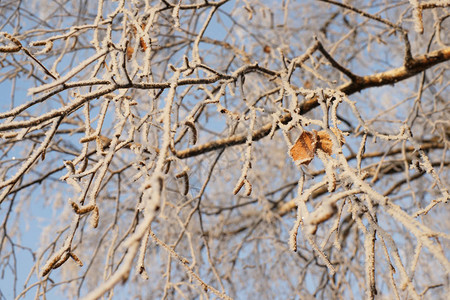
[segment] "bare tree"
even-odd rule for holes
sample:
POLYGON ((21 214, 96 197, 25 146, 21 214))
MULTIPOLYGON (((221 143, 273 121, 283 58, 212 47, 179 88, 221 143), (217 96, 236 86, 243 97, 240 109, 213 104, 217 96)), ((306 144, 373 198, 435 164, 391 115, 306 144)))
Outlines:
POLYGON ((450 23, 450 1, 347 1, 181 0, 41 1, 26 0, 0 2, 0 88, 2 95, 0 114, 0 266, 2 277, 0 299, 46 299, 63 294, 64 298, 153 299, 208 298, 271 299, 443 299, 450 293, 449 230, 449 178, 450 104, 449 99, 450 23))

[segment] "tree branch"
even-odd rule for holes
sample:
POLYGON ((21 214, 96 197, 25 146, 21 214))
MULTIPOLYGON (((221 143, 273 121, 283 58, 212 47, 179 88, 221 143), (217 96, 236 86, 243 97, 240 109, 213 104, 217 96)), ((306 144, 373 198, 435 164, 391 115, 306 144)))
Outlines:
MULTIPOLYGON (((425 70, 437 64, 450 60, 450 47, 443 49, 434 51, 430 53, 414 57, 410 68, 403 66, 402 67, 379 73, 360 77, 356 77, 355 81, 344 84, 336 88, 347 95, 350 95, 368 88, 393 84, 416 75, 425 70)), ((247 136, 245 135, 237 135, 213 141, 194 147, 174 152, 177 157, 182 159, 195 156, 226 147, 243 144, 247 141, 247 136)), ((299 111, 303 114, 310 111, 319 105, 317 98, 312 98, 301 103, 299 111)), ((272 123, 267 123, 258 130, 254 132, 252 140, 256 141, 268 135, 272 129, 272 123)), ((281 123, 286 124, 293 119, 288 112, 279 119, 281 123)))

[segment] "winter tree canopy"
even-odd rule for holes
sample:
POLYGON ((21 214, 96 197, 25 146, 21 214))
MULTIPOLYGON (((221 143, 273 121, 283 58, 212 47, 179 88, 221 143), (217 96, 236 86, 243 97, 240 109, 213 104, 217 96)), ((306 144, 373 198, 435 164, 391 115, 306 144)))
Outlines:
POLYGON ((450 292, 449 148, 450 144, 450 4, 448 0, 407 1, 297 0, 150 0, 44 1, 0 1, 0 299, 432 299, 444 299, 450 292))

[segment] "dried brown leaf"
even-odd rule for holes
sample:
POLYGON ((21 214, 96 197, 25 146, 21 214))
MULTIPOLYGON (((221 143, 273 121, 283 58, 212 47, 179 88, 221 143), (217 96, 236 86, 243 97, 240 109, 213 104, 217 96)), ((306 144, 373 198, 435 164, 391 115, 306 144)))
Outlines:
POLYGON ((130 46, 127 46, 126 52, 127 60, 130 60, 131 59, 134 52, 134 48, 130 46))
POLYGON ((332 153, 332 149, 333 145, 328 133, 325 131, 320 131, 316 133, 317 137, 317 147, 329 155, 333 154, 332 153))
POLYGON ((299 138, 298 138, 296 142, 291 148, 289 152, 294 161, 298 163, 307 165, 311 162, 314 157, 314 155, 316 148, 317 141, 316 140, 316 136, 312 133, 307 131, 303 131, 299 138))
MULTIPOLYGON (((321 131, 316 132, 317 140, 317 148, 320 149, 329 155, 333 155, 333 144, 331 139, 329 135, 325 130, 321 130, 321 131)), ((340 141, 343 145, 345 142, 343 135, 339 132, 339 130, 335 128, 330 128, 340 141)))

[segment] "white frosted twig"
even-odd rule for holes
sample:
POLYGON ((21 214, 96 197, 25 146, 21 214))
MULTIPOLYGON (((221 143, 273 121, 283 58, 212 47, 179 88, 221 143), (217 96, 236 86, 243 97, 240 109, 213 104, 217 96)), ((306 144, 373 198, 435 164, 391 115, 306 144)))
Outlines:
POLYGON ((194 119, 192 118, 188 118, 190 119, 185 119, 187 120, 183 123, 191 130, 189 130, 190 134, 189 137, 189 141, 191 145, 195 145, 197 143, 198 137, 198 131, 194 122, 194 119))
POLYGON ((144 263, 146 250, 148 246, 148 243, 150 232, 148 234, 144 235, 144 236, 141 241, 141 245, 140 245, 138 258, 137 262, 137 266, 136 270, 138 274, 140 274, 142 278, 146 280, 149 278, 147 273, 145 269, 145 265, 144 263))
MULTIPOLYGON (((81 143, 86 143, 95 139, 99 138, 100 134, 106 114, 110 101, 107 97, 102 104, 99 115, 98 116, 97 127, 94 133, 91 133, 91 130, 88 110, 85 114, 85 128, 86 126, 85 133, 85 137, 80 140, 81 143)), ((119 98, 120 98, 120 96, 116 96, 113 100, 119 98)), ((88 105, 90 104, 85 104, 88 105)))
POLYGON ((183 171, 175 175, 177 176, 174 176, 178 179, 183 179, 183 195, 187 195, 189 191, 189 181, 188 170, 190 170, 186 167, 183 171))
POLYGON ((313 249, 322 260, 324 262, 328 269, 330 276, 334 275, 336 272, 336 270, 329 260, 325 253, 320 249, 312 238, 313 237, 309 234, 305 234, 305 236, 307 240, 312 247, 313 249))
MULTIPOLYGON (((334 128, 338 129, 338 125, 342 122, 338 119, 337 113, 337 109, 338 107, 342 102, 342 98, 340 97, 334 97, 334 100, 331 105, 331 121, 333 125, 334 128)), ((327 100, 331 101, 331 97, 335 94, 333 93, 332 92, 330 96, 329 94, 329 99, 327 100)), ((338 139, 340 138, 339 136, 338 139)), ((327 90, 328 92, 328 89, 327 90)))
POLYGON ((439 177, 439 176, 430 162, 428 157, 425 153, 421 148, 420 144, 417 143, 412 137, 409 130, 407 130, 408 133, 410 138, 408 140, 414 147, 419 153, 420 156, 422 160, 422 165, 424 168, 426 172, 430 174, 437 184, 443 197, 443 200, 446 201, 450 200, 450 195, 448 190, 444 184, 442 182, 439 177))
POLYGON ((364 133, 370 133, 375 139, 375 137, 390 141, 391 140, 395 140, 399 141, 408 139, 406 132, 405 132, 407 128, 403 125, 401 129, 400 127, 400 132, 396 135, 392 135, 384 134, 377 132, 369 127, 360 115, 359 111, 356 107, 356 101, 349 100, 347 96, 343 93, 339 91, 332 90, 334 95, 337 100, 338 98, 348 104, 352 110, 359 123, 364 129, 364 133))
POLYGON ((422 8, 420 5, 418 0, 409 0, 410 3, 413 9, 413 12, 415 27, 416 32, 422 34, 424 30, 423 23, 422 12, 422 8))
POLYGON ((231 300, 232 298, 227 295, 223 292, 221 292, 209 285, 200 278, 200 276, 195 273, 189 265, 189 261, 185 258, 181 256, 176 252, 174 251, 172 247, 169 246, 162 241, 155 235, 151 229, 150 230, 150 235, 155 242, 157 244, 161 246, 174 258, 186 269, 187 273, 197 280, 204 290, 208 290, 210 291, 220 298, 223 299, 231 300))
MULTIPOLYGON (((68 33, 58 35, 54 35, 46 39, 35 41, 30 43, 30 46, 34 47, 39 46, 44 46, 48 49, 49 45, 53 46, 53 42, 57 40, 63 39, 64 40, 69 40, 70 37, 76 34, 79 34, 89 29, 94 29, 99 25, 89 24, 85 24, 87 25, 75 26, 71 27, 68 33)), ((101 24, 107 24, 109 20, 105 20, 101 22, 98 23, 101 24)), ((48 52, 41 51, 38 53, 34 53, 37 54, 46 53, 48 52)), ((62 29, 65 30, 69 30, 67 29, 62 29)))
POLYGON ((373 200, 384 208, 388 214, 405 226, 410 231, 435 257, 439 261, 446 271, 450 273, 450 263, 443 253, 430 241, 430 237, 438 236, 442 236, 450 240, 450 236, 440 233, 434 232, 426 226, 422 224, 406 213, 398 206, 388 201, 388 199, 374 190, 372 187, 357 176, 355 171, 350 167, 342 154, 338 155, 341 167, 345 170, 342 176, 348 176, 350 180, 373 200))
POLYGON ((357 154, 357 168, 358 174, 361 174, 361 167, 362 157, 365 152, 365 146, 367 138, 367 133, 365 133, 362 138, 361 141, 359 150, 357 154))
POLYGON ((407 274, 406 270, 401 259, 398 249, 394 241, 391 236, 387 233, 376 223, 374 221, 369 215, 368 220, 371 226, 376 230, 378 234, 382 239, 384 241, 388 244, 391 250, 390 252, 399 273, 401 281, 401 288, 407 288, 410 296, 414 299, 419 300, 420 298, 411 281, 407 274))
POLYGON ((0 32, 0 34, 4 36, 13 42, 16 46, 12 46, 0 47, 0 53, 4 52, 8 53, 17 52, 21 50, 36 63, 38 64, 40 68, 44 71, 44 73, 56 80, 58 78, 48 70, 26 47, 24 47, 18 39, 5 32, 0 32))
POLYGON ((99 0, 98 2, 97 9, 97 13, 96 17, 94 21, 94 29, 93 38, 91 42, 92 44, 96 49, 98 51, 100 50, 99 33, 99 25, 100 23, 103 19, 103 6, 104 0, 99 0))
MULTIPOLYGON (((78 171, 79 173, 71 175, 72 178, 82 178, 90 174, 94 174, 103 164, 103 161, 101 160, 94 165, 88 169, 82 171, 82 169, 79 169, 78 171)), ((64 180, 66 176, 65 176, 60 179, 64 180)))
POLYGON ((281 79, 283 94, 287 92, 287 93, 290 97, 289 98, 290 100, 288 104, 288 109, 291 113, 293 116, 295 108, 298 106, 298 101, 296 93, 292 87, 290 83, 291 77, 296 65, 297 65, 295 58, 290 64, 287 69, 285 73, 281 77, 281 79))
POLYGON ((0 35, 2 35, 4 36, 15 44, 15 46, 1 46, 0 49, 0 53, 11 53, 20 51, 23 47, 20 41, 16 38, 9 34, 5 32, 0 32, 0 35))
POLYGON ((336 164, 334 159, 333 159, 320 149, 317 149, 317 155, 324 164, 325 170, 326 179, 328 186, 328 192, 331 193, 336 189, 337 180, 335 171, 336 167, 336 164))
POLYGON ((193 60, 194 64, 199 64, 201 63, 201 59, 199 53, 199 45, 201 38, 202 40, 203 35, 207 28, 214 14, 218 8, 219 7, 215 6, 213 7, 212 7, 210 12, 206 20, 196 38, 193 45, 192 52, 193 60))
POLYGON ((48 99, 52 96, 55 95, 64 90, 64 86, 60 86, 62 87, 57 88, 46 94, 34 100, 32 100, 23 104, 11 109, 11 110, 1 113, 0 114, 0 119, 2 119, 19 115, 21 112, 34 105, 38 103, 40 103, 48 99))
POLYGON ((367 233, 365 234, 364 239, 365 264, 365 270, 366 292, 366 299, 373 299, 377 293, 375 279, 375 246, 376 234, 373 226, 369 224, 369 228, 367 233))
POLYGON ((103 280, 107 280, 107 279, 110 275, 112 271, 112 262, 114 255, 114 254, 116 247, 116 242, 118 237, 119 231, 118 224, 111 225, 112 237, 110 244, 110 246, 108 249, 105 260, 105 267, 103 275, 103 280))
MULTIPOLYGON (((306 202, 312 190, 306 193, 302 193, 299 189, 299 195, 295 200, 298 209, 297 212, 297 218, 293 228, 291 229, 290 234, 289 244, 291 250, 296 251, 297 249, 297 235, 298 229, 302 224, 304 219, 308 219, 310 216, 306 206, 306 202)), ((328 258, 323 252, 316 244, 312 238, 311 234, 308 231, 310 230, 310 226, 302 226, 302 231, 307 240, 313 249, 326 265, 328 269, 330 274, 335 274, 336 270, 331 263, 328 258)), ((300 178, 299 187, 303 188, 303 180, 305 180, 300 178)))
POLYGON ((311 213, 305 218, 303 220, 304 225, 310 224, 313 225, 317 225, 327 220, 337 212, 336 205, 337 201, 338 201, 352 195, 355 195, 361 193, 361 189, 353 189, 351 190, 343 191, 335 194, 324 201, 315 211, 311 213))
POLYGON ((64 116, 60 116, 54 120, 50 129, 45 133, 45 138, 42 142, 39 147, 35 149, 29 158, 25 161, 17 172, 8 180, 0 182, 0 190, 9 185, 9 188, 5 189, 0 195, 0 203, 2 203, 5 198, 13 187, 16 182, 28 171, 35 162, 42 154, 50 144, 64 116))
MULTIPOLYGON (((79 155, 71 161, 69 161, 65 162, 66 166, 66 168, 68 164, 70 168, 74 168, 77 164, 85 159, 89 148, 88 143, 85 143, 79 155)), ((85 136, 89 136, 91 132, 90 119, 90 113, 89 102, 84 105, 83 113, 85 118, 84 127, 85 136)), ((70 171, 59 179, 61 180, 67 180, 70 176, 74 177, 75 173, 82 173, 85 169, 87 167, 87 163, 86 162, 80 166, 77 171, 73 170, 68 170, 70 171)))
POLYGON ((47 113, 43 114, 38 117, 32 118, 28 120, 24 121, 15 121, 7 122, 0 124, 0 131, 3 131, 12 129, 16 129, 34 126, 38 125, 53 118, 66 115, 76 110, 88 101, 99 97, 109 93, 116 89, 116 85, 109 85, 105 87, 96 91, 91 92, 83 96, 80 96, 69 104, 59 109, 53 110, 47 113))
MULTIPOLYGON (((124 127, 126 123, 126 117, 120 117, 117 112, 116 115, 120 121, 116 126, 116 129, 113 137, 110 143, 109 148, 105 157, 102 161, 102 165, 96 178, 89 196, 89 201, 87 206, 95 206, 97 196, 100 190, 102 182, 108 170, 108 168, 113 158, 116 151, 116 147, 119 142, 119 138, 124 127)), ((120 102, 116 102, 116 106, 120 106, 120 102)))
POLYGON ((426 214, 435 206, 438 204, 438 203, 447 201, 449 199, 445 199, 444 197, 440 197, 442 198, 435 199, 430 202, 427 206, 422 209, 419 210, 412 215, 415 218, 419 216, 419 215, 426 214))
POLYGON ((393 292, 394 290, 395 297, 397 300, 401 300, 397 289, 397 285, 394 278, 395 268, 391 260, 388 249, 387 248, 386 243, 383 237, 383 235, 379 235, 379 237, 381 241, 383 251, 387 264, 387 266, 389 270, 389 277, 392 288, 393 292))
POLYGON ((296 252, 297 250, 297 239, 298 231, 300 227, 302 220, 302 210, 299 205, 298 207, 297 205, 297 217, 292 228, 289 233, 289 248, 291 251, 296 252))
POLYGON ((335 237, 333 244, 335 248, 336 248, 339 252, 342 248, 339 242, 340 232, 340 222, 344 206, 349 202, 344 199, 344 200, 338 209, 335 220, 333 225, 328 232, 326 239, 325 237, 322 243, 321 248, 323 250, 334 232, 335 234, 336 232, 335 237))
POLYGON ((123 244, 127 248, 127 252, 119 269, 107 280, 82 299, 86 300, 96 300, 108 291, 114 288, 119 282, 127 279, 131 270, 133 261, 135 258, 142 240, 150 229, 150 225, 156 217, 159 208, 161 204, 161 194, 163 187, 164 169, 171 141, 171 115, 172 107, 179 78, 181 74, 181 69, 176 69, 170 81, 170 89, 165 100, 165 104, 162 115, 163 131, 163 138, 158 157, 156 162, 154 171, 150 177, 143 184, 143 186, 150 186, 151 192, 143 195, 144 218, 135 231, 123 244))
POLYGON ((301 169, 301 175, 298 181, 298 186, 297 191, 298 195, 294 200, 297 206, 297 217, 293 227, 290 231, 289 236, 289 247, 291 251, 296 252, 297 250, 297 238, 298 230, 303 220, 302 218, 309 215, 304 201, 301 201, 300 197, 303 193, 304 184, 305 180, 305 175, 303 171, 301 169))
POLYGON ((182 0, 179 0, 177 6, 176 4, 173 8, 172 14, 172 18, 174 19, 174 28, 180 28, 180 18, 179 14, 181 3, 182 0))
POLYGON ((72 244, 73 239, 80 220, 80 215, 75 215, 70 226, 69 232, 63 244, 60 249, 56 252, 49 258, 48 258, 46 263, 41 269, 39 276, 43 277, 50 273, 51 270, 57 268, 63 264, 70 256, 72 244))
POLYGON ((250 115, 250 125, 248 130, 246 148, 244 156, 244 165, 241 172, 241 175, 233 191, 235 195, 239 192, 242 187, 245 186, 245 196, 250 196, 252 191, 252 187, 251 183, 247 179, 249 168, 250 170, 252 155, 252 144, 253 132, 255 124, 256 116, 256 109, 252 107, 250 115))
MULTIPOLYGON (((100 135, 101 131, 104 121, 108 107, 109 103, 110 103, 109 99, 105 99, 102 104, 100 112, 98 116, 97 127, 95 132, 94 133, 95 137, 96 136, 100 135)), ((112 99, 113 101, 116 100, 122 96, 123 95, 119 95, 112 99)), ((124 94, 125 92, 123 91, 119 94, 124 94)))
MULTIPOLYGON (((51 69, 51 73, 57 75, 58 78, 59 76, 59 75, 57 71, 57 67, 58 65, 62 60, 66 54, 68 49, 70 48, 70 44, 71 40, 70 39, 66 39, 64 44, 64 48, 60 50, 60 54, 59 55, 55 60, 51 69)), ((45 48, 44 51, 46 50, 45 48)), ((47 46, 46 48, 48 48, 47 46)))
POLYGON ((114 288, 118 284, 127 280, 129 276, 129 272, 134 259, 138 251, 139 245, 139 241, 135 241, 129 244, 127 248, 127 252, 124 258, 120 267, 115 271, 111 277, 87 295, 80 299, 85 300, 96 300, 100 298, 104 294, 114 288))
POLYGON ((149 44, 148 45, 147 49, 145 49, 144 60, 143 58, 144 64, 144 65, 142 69, 142 76, 146 76, 150 79, 152 78, 151 73, 151 48, 150 46, 152 42, 152 40, 148 35, 147 33, 149 30, 153 25, 158 7, 155 6, 150 9, 149 17, 147 19, 147 23, 144 30, 145 33, 144 38, 145 42, 149 44))
POLYGON ((414 276, 415 271, 420 255, 422 248, 422 243, 419 241, 416 246, 413 259, 411 263, 409 274, 409 278, 412 280, 414 276))
POLYGON ((426 226, 422 224, 406 213, 402 209, 396 205, 391 203, 387 203, 386 211, 402 224, 430 251, 441 264, 441 265, 446 271, 446 272, 450 273, 450 263, 449 261, 439 248, 439 247, 433 244, 430 238, 440 236, 449 240, 450 236, 446 234, 434 232, 426 226))
POLYGON ((64 76, 56 80, 51 83, 42 85, 38 87, 34 88, 30 88, 28 92, 29 95, 40 93, 58 86, 59 85, 63 84, 69 80, 77 74, 83 70, 90 64, 108 53, 108 49, 99 52, 87 59, 82 62, 68 73, 64 76))

